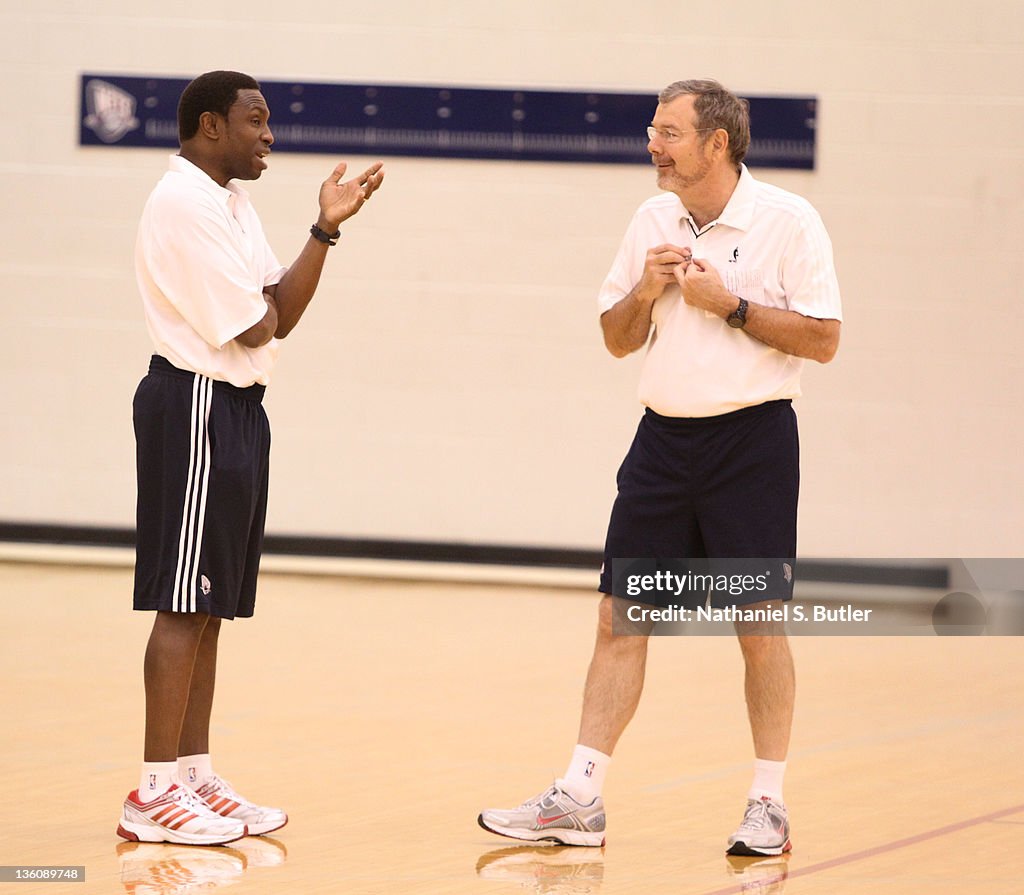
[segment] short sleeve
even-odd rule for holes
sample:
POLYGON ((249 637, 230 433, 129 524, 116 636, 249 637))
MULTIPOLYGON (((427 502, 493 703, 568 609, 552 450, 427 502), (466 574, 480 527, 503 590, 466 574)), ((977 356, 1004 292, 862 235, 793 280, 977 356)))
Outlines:
POLYGON ((228 210, 206 193, 196 190, 184 195, 153 195, 145 224, 149 229, 141 243, 148 273, 157 287, 179 314, 208 344, 219 349, 264 318, 266 307, 261 279, 248 257, 244 242, 233 230, 228 210))
POLYGON ((629 294, 642 277, 642 262, 639 255, 636 250, 638 215, 635 213, 621 242, 614 261, 600 289, 598 296, 599 314, 603 314, 629 294))
POLYGON ((788 308, 810 318, 842 320, 841 296, 834 265, 832 244, 820 216, 808 204, 795 221, 792 235, 783 257, 782 270, 782 284, 788 308))

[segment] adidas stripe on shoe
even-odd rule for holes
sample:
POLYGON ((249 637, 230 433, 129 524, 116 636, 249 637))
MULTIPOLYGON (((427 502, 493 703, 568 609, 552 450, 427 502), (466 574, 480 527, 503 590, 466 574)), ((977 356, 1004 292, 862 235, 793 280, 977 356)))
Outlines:
POLYGON ((220 816, 212 811, 190 790, 178 784, 173 784, 169 789, 152 801, 143 803, 138 800, 138 790, 132 791, 124 801, 117 834, 126 840, 144 842, 166 842, 190 845, 220 845, 240 839, 248 833, 244 822, 220 816))
POLYGON ((250 836, 272 832, 284 826, 288 820, 287 814, 281 809, 256 805, 233 790, 229 783, 218 776, 214 775, 193 790, 198 798, 213 812, 223 817, 246 824, 250 836))

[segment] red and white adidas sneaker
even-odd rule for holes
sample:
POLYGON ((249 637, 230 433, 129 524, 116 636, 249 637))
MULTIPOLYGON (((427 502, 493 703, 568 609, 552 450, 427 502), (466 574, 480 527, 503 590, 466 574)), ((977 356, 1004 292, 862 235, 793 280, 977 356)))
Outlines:
POLYGON ((247 835, 245 822, 213 812, 193 791, 179 784, 172 784, 169 789, 152 801, 143 803, 138 800, 138 790, 132 791, 124 801, 117 834, 126 840, 146 842, 165 842, 194 845, 219 845, 237 840, 247 835))
POLYGON ((246 825, 249 835, 253 836, 272 832, 284 826, 289 819, 283 809, 260 806, 249 801, 233 790, 229 783, 214 774, 201 785, 194 789, 195 794, 210 810, 223 817, 246 825))

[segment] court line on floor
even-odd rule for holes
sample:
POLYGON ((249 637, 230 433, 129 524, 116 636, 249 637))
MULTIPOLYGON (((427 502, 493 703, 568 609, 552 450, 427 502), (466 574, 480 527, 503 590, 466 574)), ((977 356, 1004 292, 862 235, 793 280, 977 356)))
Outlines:
MULTIPOLYGON (((1023 804, 959 822, 912 836, 835 858, 789 872, 784 879, 790 880, 897 850, 1007 816, 1024 812, 1024 804, 1023 804)), ((733 895, 744 891, 744 884, 739 884, 709 892, 704 895, 733 895)))

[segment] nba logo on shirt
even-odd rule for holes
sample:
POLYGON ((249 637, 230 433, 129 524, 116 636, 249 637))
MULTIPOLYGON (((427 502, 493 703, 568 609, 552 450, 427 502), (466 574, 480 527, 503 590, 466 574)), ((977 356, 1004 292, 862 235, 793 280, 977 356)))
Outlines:
POLYGON ((588 761, 584 771, 584 775, 589 778, 591 777, 595 766, 593 761, 588 761))
POLYGON ((151 791, 156 789, 156 780, 157 774, 149 774, 149 788, 151 791))
POLYGON ((187 770, 188 781, 191 783, 197 782, 197 776, 195 767, 189 767, 187 770))

